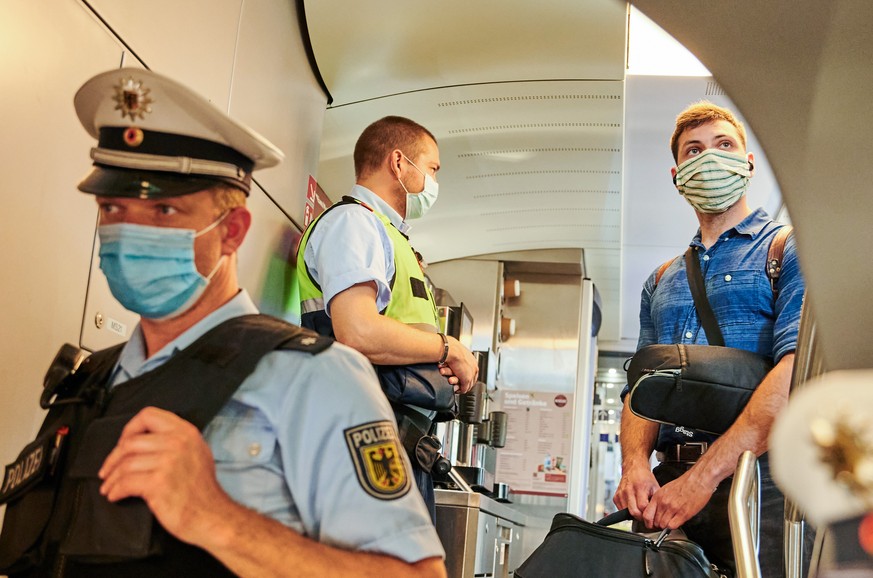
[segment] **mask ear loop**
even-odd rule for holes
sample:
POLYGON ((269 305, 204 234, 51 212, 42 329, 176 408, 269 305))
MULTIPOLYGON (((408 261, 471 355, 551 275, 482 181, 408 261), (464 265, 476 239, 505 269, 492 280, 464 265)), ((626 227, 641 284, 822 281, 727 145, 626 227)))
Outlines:
MULTIPOLYGON (((223 220, 232 210, 226 210, 212 223, 205 228, 195 234, 195 238, 207 233, 219 225, 223 220)), ((207 282, 210 282, 225 260, 226 255, 222 254, 213 269, 205 278, 207 282)))
POLYGON ((427 174, 423 171, 404 154, 400 153, 403 154, 403 158, 411 165, 420 173, 424 176, 427 174))
POLYGON ((207 283, 210 282, 221 266, 225 260, 228 255, 222 254, 219 259, 212 271, 206 276, 207 283))
MULTIPOLYGON (((427 185, 427 179, 429 175, 414 163, 401 151, 403 158, 419 172, 423 177, 423 188, 421 192, 415 194, 419 194, 424 191, 427 185)), ((403 184, 401 180, 400 182, 407 194, 410 194, 408 190, 403 184)))
POLYGON ((203 235, 207 233, 219 225, 223 220, 230 212, 230 209, 221 214, 218 218, 209 225, 203 229, 195 233, 195 238, 203 235))

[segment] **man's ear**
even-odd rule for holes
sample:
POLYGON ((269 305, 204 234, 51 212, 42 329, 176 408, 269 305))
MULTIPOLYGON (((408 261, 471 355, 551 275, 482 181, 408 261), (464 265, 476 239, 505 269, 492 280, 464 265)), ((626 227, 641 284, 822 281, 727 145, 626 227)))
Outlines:
POLYGON ((251 225, 251 214, 246 207, 241 206, 231 209, 225 218, 223 223, 224 234, 222 240, 222 254, 232 254, 236 252, 244 240, 251 225))
POLYGON ((677 191, 678 190, 678 186, 676 185, 677 167, 673 166, 670 170, 673 184, 677 187, 677 191))
POLYGON ((754 176, 754 157, 753 153, 749 152, 748 154, 747 152, 747 157, 749 165, 750 172, 750 176, 754 176))
POLYGON ((388 160, 389 169, 394 176, 399 179, 401 172, 402 168, 403 154, 399 149, 393 149, 389 155, 388 160))

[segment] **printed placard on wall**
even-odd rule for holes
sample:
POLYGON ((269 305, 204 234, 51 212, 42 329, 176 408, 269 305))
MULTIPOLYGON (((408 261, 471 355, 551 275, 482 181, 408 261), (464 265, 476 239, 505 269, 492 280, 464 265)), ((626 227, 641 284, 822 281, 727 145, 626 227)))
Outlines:
POLYGON ((509 485, 514 493, 566 497, 568 492, 567 475, 570 465, 571 448, 573 395, 566 393, 500 390, 497 396, 497 405, 508 414, 506 445, 497 452, 495 480, 509 485))
POLYGON ((324 191, 313 176, 309 175, 304 212, 304 220, 303 227, 306 227, 331 204, 330 200, 324 191))

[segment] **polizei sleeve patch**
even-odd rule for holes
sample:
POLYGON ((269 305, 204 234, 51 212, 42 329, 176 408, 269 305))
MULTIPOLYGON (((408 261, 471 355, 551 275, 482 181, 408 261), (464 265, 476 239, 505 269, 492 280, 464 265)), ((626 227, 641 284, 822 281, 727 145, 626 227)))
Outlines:
POLYGON ((53 441, 56 432, 47 432, 24 448, 15 462, 6 466, 2 487, 0 491, 0 504, 4 504, 23 495, 47 475, 52 457, 53 441))
POLYGON ((406 458, 398 442, 395 427, 389 420, 383 420, 364 424, 344 430, 347 445, 353 461, 360 484, 366 492, 377 499, 388 500, 399 498, 407 493, 411 486, 405 462, 406 458))

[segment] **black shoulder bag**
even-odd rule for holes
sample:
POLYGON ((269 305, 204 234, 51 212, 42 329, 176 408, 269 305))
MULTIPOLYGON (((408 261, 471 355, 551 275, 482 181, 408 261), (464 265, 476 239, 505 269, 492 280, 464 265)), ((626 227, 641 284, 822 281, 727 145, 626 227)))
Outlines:
POLYGON ((721 435, 731 426, 746 405, 754 390, 772 368, 772 363, 769 359, 752 352, 724 346, 724 340, 713 311, 706 296, 705 284, 698 259, 690 246, 685 255, 688 281, 698 315, 710 345, 666 344, 651 345, 641 349, 633 356, 627 369, 628 381, 631 385, 629 407, 634 414, 641 418, 666 424, 686 427, 721 435))

